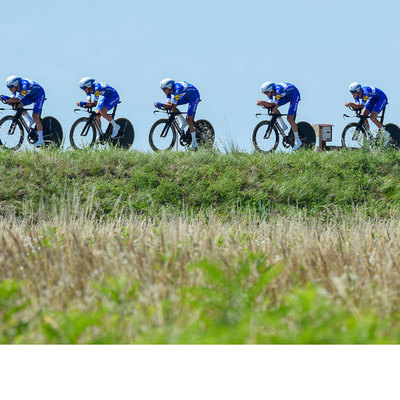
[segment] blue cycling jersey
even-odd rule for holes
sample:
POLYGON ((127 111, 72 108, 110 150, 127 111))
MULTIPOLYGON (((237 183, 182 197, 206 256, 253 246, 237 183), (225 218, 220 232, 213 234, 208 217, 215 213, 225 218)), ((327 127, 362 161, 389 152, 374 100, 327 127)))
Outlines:
POLYGON ((385 93, 381 90, 375 87, 366 86, 361 88, 362 92, 362 94, 361 98, 356 98, 355 101, 357 104, 364 105, 366 104, 368 100, 373 100, 378 99, 383 97, 387 98, 386 97, 385 93))
POLYGON ((275 96, 271 96, 270 98, 270 102, 278 104, 279 102, 282 98, 286 98, 290 100, 295 94, 295 96, 299 95, 298 89, 292 84, 288 83, 278 83, 274 85, 275 96))
MULTIPOLYGON (((93 91, 94 99, 93 101, 98 101, 99 97, 102 96, 109 98, 114 97, 119 97, 119 96, 116 90, 106 83, 99 82, 93 84, 93 91)), ((89 92, 87 99, 88 102, 92 102, 91 101, 92 94, 89 92)))
POLYGON ((190 84, 185 81, 181 81, 183 82, 176 82, 173 86, 173 94, 168 94, 167 96, 168 100, 171 100, 172 104, 178 104, 178 102, 183 105, 182 101, 185 100, 185 104, 186 103, 193 99, 197 97, 199 97, 199 93, 196 87, 191 84, 190 84))
POLYGON ((39 95, 42 95, 43 91, 43 89, 38 83, 28 79, 22 79, 21 82, 20 86, 21 86, 20 92, 15 92, 9 97, 13 98, 17 98, 20 100, 24 99, 26 97, 35 98, 39 95))

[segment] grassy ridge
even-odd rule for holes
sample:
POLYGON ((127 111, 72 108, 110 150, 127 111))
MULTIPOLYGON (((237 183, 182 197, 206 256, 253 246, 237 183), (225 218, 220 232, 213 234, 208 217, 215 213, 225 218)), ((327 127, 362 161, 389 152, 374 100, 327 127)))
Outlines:
POLYGON ((0 152, 0 174, 2 182, 0 194, 0 214, 23 213, 23 204, 28 200, 32 209, 37 210, 41 201, 52 206, 61 199, 70 198, 73 193, 78 194, 81 202, 90 201, 99 214, 113 214, 123 212, 135 212, 150 216, 159 215, 161 209, 173 212, 188 210, 211 209, 222 214, 235 210, 250 208, 262 214, 271 209, 287 214, 301 207, 311 213, 342 210, 349 211, 356 207, 363 207, 367 213, 388 216, 398 213, 400 202, 400 153, 394 151, 356 152, 345 151, 328 153, 300 152, 293 154, 274 154, 270 155, 237 153, 223 154, 209 152, 152 154, 114 150, 106 151, 88 151, 79 152, 0 152))

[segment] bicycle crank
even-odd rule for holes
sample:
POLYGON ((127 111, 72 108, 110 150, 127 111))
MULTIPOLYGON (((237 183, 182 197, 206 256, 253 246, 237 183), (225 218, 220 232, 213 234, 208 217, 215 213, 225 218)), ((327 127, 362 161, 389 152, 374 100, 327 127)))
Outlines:
POLYGON ((38 135, 35 129, 31 129, 28 134, 28 141, 31 145, 32 144, 36 143, 38 139, 38 135))
POLYGON ((182 135, 180 138, 180 142, 181 146, 186 146, 191 144, 191 134, 188 132, 187 132, 183 134, 182 135))
POLYGON ((285 148, 289 148, 292 147, 292 141, 290 136, 288 135, 286 136, 284 136, 283 139, 282 143, 285 148))

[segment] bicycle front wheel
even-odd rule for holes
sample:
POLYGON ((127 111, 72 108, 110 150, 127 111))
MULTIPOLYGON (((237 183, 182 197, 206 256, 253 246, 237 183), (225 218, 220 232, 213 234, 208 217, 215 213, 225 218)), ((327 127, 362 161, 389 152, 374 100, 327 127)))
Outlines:
POLYGON ((53 145, 57 147, 61 146, 63 138, 63 132, 62 127, 60 123, 56 118, 49 116, 42 119, 43 127, 44 139, 46 146, 53 145))
POLYGON ((168 150, 172 149, 176 141, 177 135, 174 125, 167 119, 160 119, 154 123, 150 130, 149 135, 149 143, 151 147, 155 152, 159 151, 168 150))
POLYGON ((23 143, 24 139, 24 131, 21 123, 18 121, 13 124, 14 116, 6 116, 0 120, 0 146, 1 146, 7 149, 16 150, 20 148, 23 143))
POLYGON ((195 122, 196 132, 196 139, 199 146, 207 148, 212 148, 214 143, 215 138, 215 134, 214 129, 212 125, 209 121, 203 119, 195 122))
POLYGON ((254 146, 256 150, 261 152, 266 153, 274 152, 278 146, 279 140, 279 135, 276 127, 271 125, 270 121, 266 120, 257 124, 253 132, 252 140, 254 146))
POLYGON ((349 123, 344 129, 342 133, 342 148, 353 149, 358 149, 369 143, 368 142, 367 135, 363 126, 359 132, 357 129, 358 123, 349 123))
POLYGON ((82 149, 90 147, 94 145, 96 137, 96 130, 94 124, 89 122, 89 118, 83 117, 75 121, 71 128, 70 133, 70 143, 74 149, 82 149))
POLYGON ((112 145, 121 148, 125 149, 129 149, 133 144, 135 135, 133 125, 128 119, 124 118, 118 118, 115 122, 121 127, 116 138, 111 140, 112 145))

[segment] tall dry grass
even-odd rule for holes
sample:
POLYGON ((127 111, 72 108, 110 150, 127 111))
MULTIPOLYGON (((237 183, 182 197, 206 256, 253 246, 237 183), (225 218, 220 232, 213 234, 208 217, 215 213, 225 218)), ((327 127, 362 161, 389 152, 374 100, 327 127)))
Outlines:
POLYGON ((398 220, 367 218, 361 214, 331 218, 328 222, 301 216, 285 217, 273 216, 262 220, 256 215, 222 217, 211 214, 188 217, 184 215, 154 219, 137 216, 113 218, 98 220, 90 216, 89 209, 80 209, 78 201, 75 206, 54 212, 53 216, 42 219, 39 212, 23 219, 10 216, 0 219, 0 280, 13 279, 25 281, 29 297, 37 307, 61 310, 71 304, 81 307, 91 305, 94 283, 103 283, 111 277, 123 276, 129 282, 141 281, 140 303, 144 306, 161 304, 166 298, 173 302, 178 289, 202 281, 202 275, 187 266, 204 258, 219 265, 227 272, 238 260, 256 252, 265 255, 265 265, 283 263, 284 269, 267 288, 270 301, 279 304, 281 295, 296 287, 312 282, 317 283, 330 297, 343 300, 350 311, 357 314, 359 309, 373 309, 383 316, 391 315, 399 309, 400 281, 400 229, 398 220))

